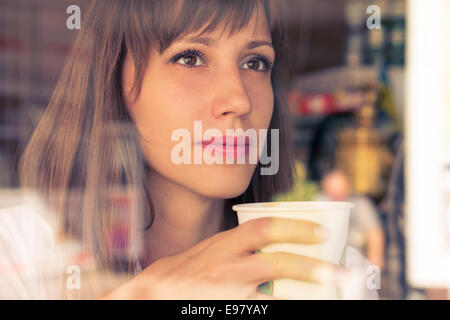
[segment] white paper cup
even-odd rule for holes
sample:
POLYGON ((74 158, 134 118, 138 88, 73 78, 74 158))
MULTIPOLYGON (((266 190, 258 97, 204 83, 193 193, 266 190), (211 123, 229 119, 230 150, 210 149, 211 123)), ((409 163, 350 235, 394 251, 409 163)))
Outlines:
MULTIPOLYGON (((327 241, 317 244, 274 243, 260 249, 263 252, 288 252, 320 259, 342 265, 345 257, 350 209, 354 207, 353 203, 347 202, 325 202, 305 201, 303 202, 291 201, 289 202, 272 202, 252 203, 235 205, 231 208, 237 212, 239 224, 243 224, 247 221, 264 217, 278 217, 312 221, 324 226, 330 230, 331 234, 327 241)), ((260 286, 260 291, 278 298, 299 300, 322 299, 330 300, 340 299, 340 290, 333 286, 319 284, 300 281, 289 279, 276 279, 273 281, 260 286)))

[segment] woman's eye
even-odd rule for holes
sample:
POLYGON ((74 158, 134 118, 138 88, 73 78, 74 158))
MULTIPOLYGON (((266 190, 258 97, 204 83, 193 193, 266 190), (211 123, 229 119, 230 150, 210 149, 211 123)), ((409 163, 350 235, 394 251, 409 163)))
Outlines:
MULTIPOLYGON (((180 53, 171 59, 172 63, 180 64, 186 67, 197 67, 205 65, 205 59, 201 52, 194 50, 187 50, 180 53)), ((273 65, 270 59, 263 56, 258 55, 251 58, 244 63, 240 68, 245 69, 262 72, 271 70, 273 65)))
POLYGON ((267 71, 271 69, 272 68, 272 64, 269 60, 268 58, 262 57, 257 57, 250 60, 249 60, 242 65, 242 68, 245 69, 257 71, 267 71))
POLYGON ((178 60, 179 63, 190 66, 194 66, 199 65, 199 63, 200 59, 197 56, 193 55, 186 55, 184 56, 178 60))
POLYGON ((193 67, 200 66, 204 64, 202 60, 203 60, 202 56, 199 52, 195 51, 188 51, 179 54, 172 59, 172 62, 180 64, 186 67, 193 67))

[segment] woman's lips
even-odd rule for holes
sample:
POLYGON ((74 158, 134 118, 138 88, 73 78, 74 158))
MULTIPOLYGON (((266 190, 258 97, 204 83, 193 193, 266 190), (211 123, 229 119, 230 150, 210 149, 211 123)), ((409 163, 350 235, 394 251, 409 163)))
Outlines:
POLYGON ((211 150, 213 156, 217 152, 222 153, 223 157, 243 157, 249 153, 249 149, 250 141, 248 136, 222 136, 220 137, 212 137, 211 140, 203 140, 201 143, 203 150, 207 147, 211 150))
POLYGON ((207 145, 211 144, 216 145, 225 145, 230 146, 239 145, 237 146, 245 145, 249 145, 249 137, 247 136, 221 136, 219 137, 213 137, 209 140, 204 140, 202 141, 202 145, 207 145))

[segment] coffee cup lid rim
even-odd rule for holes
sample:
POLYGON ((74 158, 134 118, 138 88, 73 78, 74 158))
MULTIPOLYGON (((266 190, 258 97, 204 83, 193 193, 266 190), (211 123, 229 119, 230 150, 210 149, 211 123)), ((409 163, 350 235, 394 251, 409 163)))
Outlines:
POLYGON ((351 202, 325 201, 279 201, 275 202, 266 202, 248 203, 233 205, 232 208, 235 211, 270 211, 275 208, 282 211, 289 211, 301 209, 304 210, 306 209, 311 210, 318 210, 328 208, 345 209, 349 209, 354 208, 354 204, 351 202))

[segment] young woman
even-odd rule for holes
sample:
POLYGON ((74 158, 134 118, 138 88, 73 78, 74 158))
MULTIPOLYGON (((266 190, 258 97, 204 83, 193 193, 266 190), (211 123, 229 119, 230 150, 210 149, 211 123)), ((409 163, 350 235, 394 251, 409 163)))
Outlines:
POLYGON ((128 274, 127 280, 113 290, 97 297, 127 299, 227 299, 272 298, 257 291, 260 284, 280 277, 338 285, 346 274, 345 268, 324 261, 287 253, 255 254, 256 250, 272 242, 318 243, 327 239, 327 229, 311 222, 278 218, 264 218, 239 225, 231 206, 238 203, 269 201, 273 195, 290 187, 293 168, 285 105, 280 85, 283 57, 283 20, 279 1, 259 0, 202 0, 127 1, 94 1, 84 21, 75 44, 50 103, 24 153, 20 167, 21 182, 24 188, 34 190, 60 218, 64 233, 80 239, 95 259, 97 271, 128 274), (201 121, 203 130, 217 128, 221 138, 227 135, 227 129, 268 129, 267 146, 272 144, 271 130, 279 129, 279 171, 273 175, 261 175, 262 162, 239 164, 178 164, 173 161, 173 133, 180 128, 187 130, 194 139, 188 147, 204 150, 205 140, 195 140, 194 121, 201 121), (126 246, 116 243, 118 220, 126 246), (118 201, 112 194, 127 194, 126 201, 118 201))

